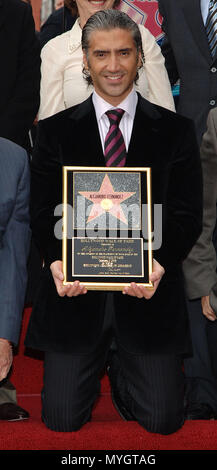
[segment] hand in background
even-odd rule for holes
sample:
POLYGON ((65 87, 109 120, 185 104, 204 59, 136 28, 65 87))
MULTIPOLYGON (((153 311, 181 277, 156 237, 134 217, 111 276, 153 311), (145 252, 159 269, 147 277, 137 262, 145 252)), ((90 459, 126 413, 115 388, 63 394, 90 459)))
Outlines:
POLYGON ((212 321, 215 321, 217 319, 216 315, 214 311, 210 305, 209 296, 203 296, 201 299, 202 310, 204 315, 208 319, 212 321))
POLYGON ((9 371, 12 364, 13 358, 12 348, 10 343, 8 340, 1 338, 0 339, 0 381, 2 381, 7 375, 9 371))

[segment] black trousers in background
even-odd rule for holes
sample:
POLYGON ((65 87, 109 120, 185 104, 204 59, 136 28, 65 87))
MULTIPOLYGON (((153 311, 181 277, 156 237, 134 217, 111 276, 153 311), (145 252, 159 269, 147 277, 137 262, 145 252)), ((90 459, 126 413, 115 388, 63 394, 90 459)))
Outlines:
MULTIPOLYGON (((44 370, 44 384, 42 394, 42 418, 47 427, 55 431, 69 432, 77 430, 91 418, 92 409, 100 391, 100 378, 114 334, 115 336, 113 317, 113 299, 112 294, 107 294, 107 300, 103 332, 94 351, 86 355, 52 353, 45 353, 44 370)), ((116 376, 116 384, 122 399, 138 423, 148 431, 163 434, 173 433, 181 427, 184 421, 184 382, 181 358, 174 355, 157 355, 153 354, 137 355, 125 351, 121 346, 116 335, 117 349, 116 362, 111 366, 120 372, 116 376)))
POLYGON ((191 331, 193 348, 193 356, 184 360, 184 366, 186 385, 186 399, 189 404, 193 403, 200 404, 208 404, 217 413, 217 369, 216 365, 217 351, 217 322, 211 322, 203 315, 201 305, 200 299, 195 300, 187 301, 191 331))

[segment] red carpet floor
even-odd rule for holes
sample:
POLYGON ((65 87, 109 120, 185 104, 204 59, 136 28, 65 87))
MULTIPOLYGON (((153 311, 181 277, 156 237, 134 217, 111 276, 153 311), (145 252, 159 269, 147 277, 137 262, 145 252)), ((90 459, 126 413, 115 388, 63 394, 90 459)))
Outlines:
POLYGON ((0 450, 99 450, 153 450, 217 450, 217 421, 189 421, 185 423, 181 430, 174 434, 169 436, 151 434, 145 431, 136 422, 124 422, 119 416, 113 406, 111 401, 109 385, 107 377, 102 378, 101 395, 93 411, 92 421, 84 426, 80 431, 71 433, 58 433, 48 430, 42 422, 40 416, 41 409, 40 394, 42 384, 43 364, 41 355, 25 350, 23 341, 31 309, 25 309, 21 338, 18 353, 15 357, 11 380, 16 387, 19 405, 28 410, 30 414, 30 419, 23 422, 11 423, 0 421, 0 450))

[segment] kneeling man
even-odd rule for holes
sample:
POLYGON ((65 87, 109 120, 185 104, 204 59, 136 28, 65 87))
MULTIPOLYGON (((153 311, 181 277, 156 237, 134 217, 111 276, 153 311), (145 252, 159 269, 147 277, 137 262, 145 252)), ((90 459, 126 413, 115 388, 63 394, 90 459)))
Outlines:
POLYGON ((40 122, 38 137, 32 163, 32 226, 33 234, 43 254, 45 263, 40 287, 27 333, 26 345, 45 351, 44 387, 42 393, 42 419, 49 428, 58 431, 74 431, 90 420, 92 408, 99 393, 100 383, 100 373, 105 363, 112 339, 115 335, 120 370, 113 391, 113 396, 122 415, 135 420, 148 431, 166 434, 174 432, 182 426, 184 420, 183 403, 184 386, 182 370, 182 356, 191 353, 191 346, 182 276, 182 262, 200 234, 202 221, 202 189, 200 160, 192 122, 165 109, 151 104, 136 93, 134 86, 143 58, 141 38, 138 26, 125 14, 115 10, 99 11, 89 19, 82 31, 82 44, 84 56, 84 71, 86 79, 94 84, 94 92, 86 101, 40 122), (55 218, 54 209, 62 200, 62 165, 83 166, 107 166, 152 167, 152 203, 162 205, 162 245, 154 254, 153 272, 151 277, 154 287, 150 289, 133 283, 122 292, 108 293, 100 291, 89 291, 77 280, 71 286, 63 285, 61 241, 56 239, 54 233, 55 218), (116 145, 110 145, 110 141, 115 139, 116 145))

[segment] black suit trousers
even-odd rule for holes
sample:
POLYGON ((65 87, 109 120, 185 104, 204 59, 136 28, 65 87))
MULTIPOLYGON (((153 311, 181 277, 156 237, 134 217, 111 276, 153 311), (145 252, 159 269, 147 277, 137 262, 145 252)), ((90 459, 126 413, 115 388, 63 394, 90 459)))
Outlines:
MULTIPOLYGON (((109 292, 107 298, 103 331, 93 352, 87 355, 64 354, 49 352, 45 353, 44 372, 44 384, 42 392, 42 418, 47 427, 56 431, 68 432, 77 430, 90 419, 93 406, 100 392, 100 380, 114 334, 117 342, 117 355, 115 354, 116 361, 120 361, 117 368, 119 373, 116 379, 116 386, 119 390, 122 400, 140 425, 149 431, 164 434, 170 434, 180 428, 184 420, 184 380, 182 370, 182 362, 180 357, 175 355, 165 355, 154 354, 136 355, 126 351, 120 346, 114 323, 113 298, 109 292)), ((114 360, 111 367, 117 367, 114 360)))

